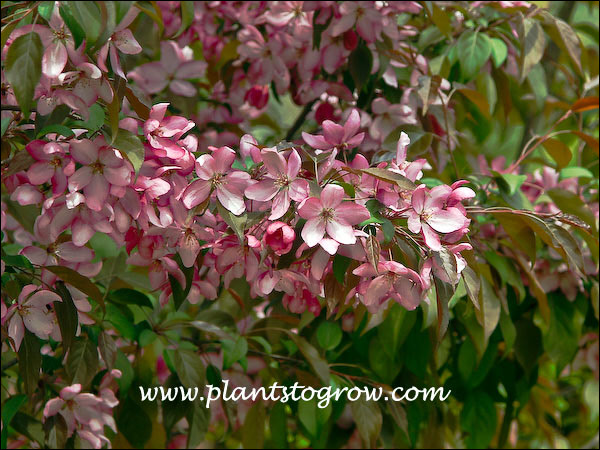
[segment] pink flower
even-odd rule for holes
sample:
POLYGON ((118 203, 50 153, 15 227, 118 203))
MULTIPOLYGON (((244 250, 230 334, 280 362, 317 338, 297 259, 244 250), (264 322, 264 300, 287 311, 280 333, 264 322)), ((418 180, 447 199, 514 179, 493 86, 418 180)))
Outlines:
POLYGON ((278 221, 270 224, 267 228, 264 238, 264 243, 272 249, 279 256, 288 253, 292 248, 295 237, 294 229, 285 223, 278 221))
POLYGON ((452 193, 452 187, 445 185, 437 186, 433 188, 428 193, 425 185, 420 185, 413 192, 411 202, 411 208, 407 213, 409 230, 415 233, 421 232, 427 246, 432 250, 437 251, 441 250, 440 238, 436 232, 441 233, 449 233, 457 231, 464 227, 468 226, 469 221, 458 208, 454 207, 443 208, 447 200, 452 193))
POLYGON ((416 124, 416 118, 415 111, 407 104, 402 103, 392 104, 385 99, 381 97, 376 99, 372 103, 372 112, 375 117, 372 122, 369 128, 369 132, 372 138, 378 141, 382 141, 394 130, 399 126, 405 124, 416 124))
POLYGON ((310 247, 320 244, 325 250, 329 247, 341 244, 355 244, 356 238, 352 226, 362 222, 370 217, 368 210, 364 207, 351 202, 343 202, 344 196, 344 190, 341 186, 329 184, 322 190, 320 198, 312 197, 305 200, 300 206, 298 210, 299 215, 307 220, 301 234, 306 244, 310 247), (325 231, 334 242, 329 242, 325 236, 325 231))
POLYGON ((415 309, 421 301, 423 292, 423 283, 420 276, 414 271, 394 261, 380 261, 378 265, 378 272, 376 272, 373 266, 369 263, 363 264, 353 271, 353 274, 363 277, 367 277, 376 276, 370 281, 361 283, 357 290, 362 302, 370 312, 374 313, 378 311, 381 305, 390 297, 410 311, 415 309))
POLYGON ((113 186, 120 187, 128 186, 131 181, 132 167, 122 156, 119 151, 106 145, 103 137, 98 137, 93 142, 87 139, 71 141, 70 153, 74 160, 84 165, 69 178, 68 185, 70 193, 83 189, 86 206, 95 211, 101 211, 113 186))
POLYGON ((343 126, 337 124, 329 120, 323 121, 322 125, 323 131, 323 135, 311 135, 302 131, 302 137, 307 144, 316 149, 323 150, 327 150, 335 148, 342 149, 351 149, 361 144, 364 138, 365 132, 356 133, 360 127, 360 116, 357 110, 353 110, 343 126))
POLYGON ((98 53, 98 65, 104 72, 108 72, 106 65, 106 60, 107 54, 110 54, 110 60, 113 71, 122 78, 127 79, 122 69, 117 51, 118 50, 123 53, 131 55, 141 53, 142 49, 130 30, 127 28, 137 16, 140 11, 135 8, 130 8, 125 16, 114 30, 112 35, 98 53))
POLYGON ((245 210, 245 204, 243 198, 243 193, 250 179, 249 173, 239 171, 228 172, 235 159, 236 153, 229 147, 221 147, 214 150, 212 154, 203 154, 196 161, 196 173, 200 179, 194 181, 186 188, 181 197, 182 202, 186 208, 191 209, 205 201, 214 189, 220 204, 236 215, 241 215, 245 210))
POLYGON ((50 303, 63 300, 57 294, 49 290, 39 289, 39 287, 34 285, 28 285, 24 287, 19 296, 16 303, 8 308, 6 315, 2 318, 3 322, 12 314, 8 327, 8 333, 15 343, 15 350, 18 351, 24 336, 25 328, 26 328, 40 338, 47 340, 54 328, 54 319, 53 314, 45 307, 50 303))
POLYGON ((332 36, 338 36, 353 27, 355 23, 357 31, 363 39, 369 43, 375 42, 382 30, 382 14, 376 10, 374 6, 374 2, 360 1, 356 2, 343 2, 340 7, 339 13, 340 17, 330 28, 332 36))
POLYGON ((193 52, 189 47, 181 48, 175 41, 161 41, 161 57, 160 61, 147 63, 140 66, 134 71, 129 73, 129 77, 137 82, 144 91, 150 94, 154 94, 160 92, 168 86, 174 94, 189 97, 197 95, 197 88, 187 79, 201 78, 204 76, 207 66, 205 61, 194 60, 193 52))
POLYGON ((93 448, 98 449, 102 448, 103 443, 111 444, 104 434, 104 427, 109 426, 116 434, 116 425, 111 414, 113 408, 118 402, 114 396, 106 396, 105 389, 102 389, 103 398, 90 393, 81 393, 81 383, 66 387, 61 390, 59 396, 48 401, 44 408, 43 414, 44 420, 59 413, 64 419, 67 426, 67 433, 70 438, 76 430, 80 438, 87 441, 93 448))
POLYGON ((263 201, 267 201, 272 200, 272 210, 269 220, 276 220, 283 216, 289 208, 291 200, 301 202, 308 196, 309 188, 307 180, 297 178, 301 165, 301 161, 300 157, 295 149, 291 151, 287 163, 282 154, 273 149, 269 148, 262 151, 260 155, 265 166, 268 172, 263 180, 246 188, 245 193, 246 197, 252 200, 263 201))
POLYGON ((316 318, 320 314, 321 306, 316 296, 312 293, 308 289, 297 283, 298 286, 296 291, 293 295, 286 293, 283 297, 282 302, 284 307, 293 313, 300 314, 304 313, 307 310, 313 314, 316 318))
POLYGON ((176 143, 181 137, 184 134, 195 126, 194 122, 179 116, 164 117, 170 103, 162 103, 154 105, 151 109, 148 120, 144 124, 144 133, 156 156, 161 157, 168 157, 172 159, 179 159, 185 156, 186 150, 176 143))
POLYGON ((75 165, 64 149, 65 144, 61 144, 56 142, 47 142, 40 140, 34 140, 27 145, 26 149, 37 162, 31 165, 27 172, 30 183, 34 185, 41 185, 51 180, 52 189, 53 195, 58 195, 64 192, 67 186, 67 176, 72 175, 75 169, 75 165))

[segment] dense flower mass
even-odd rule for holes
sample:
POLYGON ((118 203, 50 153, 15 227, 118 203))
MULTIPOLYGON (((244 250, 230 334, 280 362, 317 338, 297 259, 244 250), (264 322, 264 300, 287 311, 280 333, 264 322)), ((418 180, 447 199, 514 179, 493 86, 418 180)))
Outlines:
POLYGON ((534 435, 530 424, 554 417, 542 430, 579 420, 555 415, 546 396, 529 405, 538 374, 571 375, 579 366, 596 374, 582 399, 568 398, 574 412, 584 410, 598 380, 598 210, 597 69, 598 52, 580 37, 590 28, 580 22, 577 33, 564 20, 529 2, 220 2, 2 2, 2 305, 3 403, 3 448, 10 433, 13 446, 102 448, 110 445, 199 447, 208 431, 213 443, 249 447, 263 444, 262 422, 269 423, 268 446, 290 446, 287 408, 263 421, 268 404, 248 399, 233 406, 225 401, 207 413, 191 406, 175 407, 163 396, 159 408, 139 401, 137 389, 157 380, 165 386, 231 383, 234 388, 297 378, 309 385, 342 386, 371 381, 386 388, 411 380, 449 384, 458 396, 438 409, 391 407, 385 422, 378 404, 340 404, 321 413, 294 403, 294 446, 321 448, 329 445, 415 447, 421 423, 456 422, 459 409, 461 431, 448 432, 441 447, 506 447, 521 413, 522 435, 534 435), (501 436, 493 440, 497 410, 504 414, 501 436), (546 51, 552 70, 542 64, 547 37, 559 40, 546 51), (345 436, 343 443, 328 438, 330 430, 345 436))

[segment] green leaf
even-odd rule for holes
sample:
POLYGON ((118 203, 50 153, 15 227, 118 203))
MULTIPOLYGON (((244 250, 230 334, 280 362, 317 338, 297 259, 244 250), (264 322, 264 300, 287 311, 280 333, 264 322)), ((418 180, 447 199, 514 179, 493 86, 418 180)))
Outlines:
POLYGON ((479 92, 472 89, 463 88, 457 90, 459 92, 472 102, 485 117, 489 119, 491 118, 490 111, 490 106, 485 96, 479 92))
POLYGON ((55 274, 62 280, 76 288, 90 297, 101 305, 104 310, 105 307, 103 297, 98 288, 98 287, 87 278, 83 276, 74 270, 63 266, 45 266, 45 269, 55 274))
POLYGON ((59 9, 60 15, 71 32, 74 42, 74 46, 77 50, 85 38, 85 32, 82 27, 77 21, 73 15, 72 11, 66 2, 61 2, 59 9))
POLYGON ((39 4, 38 9, 39 10, 37 10, 41 17, 43 17, 46 21, 50 21, 53 11, 55 3, 54 1, 44 1, 39 4))
POLYGON ((111 145, 120 150, 123 154, 131 163, 136 173, 137 174, 144 161, 145 150, 143 145, 139 138, 128 130, 123 129, 119 129, 116 137, 113 141, 111 145))
POLYGON ((525 219, 519 215, 512 213, 501 213, 491 212, 498 221, 512 240, 512 242, 526 254, 531 262, 534 263, 536 259, 536 241, 534 232, 528 225, 525 219))
POLYGON ((452 26, 450 17, 449 13, 443 10, 435 3, 431 1, 432 10, 430 14, 429 14, 433 22, 442 33, 447 37, 451 37, 452 26))
POLYGON ((186 417, 189 424, 187 442, 187 448, 197 448, 204 442, 204 438, 208 429, 211 414, 209 409, 205 408, 200 402, 194 402, 189 409, 186 417))
POLYGON ((24 383, 25 390, 28 395, 32 395, 37 388, 38 382, 40 379, 40 371, 42 358, 40 350, 41 346, 38 338, 27 329, 26 329, 18 352, 19 366, 19 371, 24 383))
POLYGON ((114 340, 112 337, 104 332, 101 332, 98 338, 98 344, 100 353, 108 369, 111 370, 115 367, 118 349, 114 340))
POLYGON ((373 65, 373 57, 371 52, 367 46, 363 43, 355 48, 348 58, 348 67, 356 88, 360 92, 364 84, 366 83, 370 76, 373 65))
POLYGON ((90 132, 94 132, 100 129, 104 125, 105 119, 105 114, 104 109, 98 103, 94 103, 89 109, 89 118, 86 122, 81 122, 81 126, 87 128, 90 132))
POLYGON ((571 178, 591 178, 591 179, 595 178, 592 172, 585 168, 581 167, 566 167, 560 171, 560 180, 571 178))
POLYGON ((330 376, 329 367, 327 363, 319 354, 315 348, 302 337, 285 329, 280 330, 284 331, 296 345, 321 380, 325 385, 329 385, 329 380, 330 376))
POLYGON ((582 60, 582 46, 578 36, 569 24, 558 18, 552 17, 553 24, 556 31, 556 33, 549 33, 553 40, 562 50, 567 52, 578 74, 583 76, 583 70, 581 62, 582 60))
POLYGON ((520 74, 520 81, 523 82, 531 70, 541 59, 544 53, 546 42, 546 37, 542 28, 537 20, 526 18, 519 12, 520 19, 518 23, 517 29, 521 46, 521 50, 519 58, 520 74))
POLYGON ((506 59, 508 54, 508 50, 506 45, 502 39, 496 38, 490 38, 491 50, 491 56, 495 67, 498 68, 503 64, 506 59))
POLYGON ((480 308, 475 310, 478 321, 484 329, 485 340, 487 341, 498 324, 500 316, 501 303, 494 289, 488 280, 484 277, 480 276, 481 287, 480 296, 480 308))
POLYGON ((504 354, 507 355, 512 349, 514 345, 516 338, 516 328, 509 314, 506 313, 501 309, 500 324, 502 335, 504 339, 505 347, 504 354))
POLYGON ((109 293, 108 298, 112 302, 124 305, 132 304, 147 307, 153 309, 153 305, 149 298, 144 294, 138 291, 132 289, 122 288, 109 293))
POLYGON ((500 174, 494 171, 494 175, 496 176, 496 179, 499 183, 499 187, 512 196, 518 191, 523 183, 527 179, 526 175, 505 174, 500 174))
POLYGON ((75 338, 78 326, 78 312, 70 293, 63 282, 58 281, 56 284, 56 291, 62 297, 62 302, 54 302, 54 308, 61 333, 63 347, 65 352, 66 352, 70 349, 75 338))
POLYGON ((351 262, 351 259, 342 255, 337 254, 334 256, 332 268, 334 275, 337 281, 342 285, 344 284, 346 272, 351 262))
POLYGON ((247 340, 242 336, 238 336, 235 340, 227 339, 222 341, 223 357, 223 370, 227 370, 235 363, 239 361, 246 356, 248 348, 247 340))
POLYGON ((15 39, 8 50, 5 62, 5 74, 13 90, 18 103, 26 119, 29 114, 36 85, 40 79, 41 75, 41 62, 44 49, 38 33, 34 32, 30 32, 15 39))
POLYGON ((17 433, 24 435, 29 439, 38 443, 42 449, 45 444, 45 435, 42 424, 41 422, 28 415, 18 411, 14 416, 11 425, 17 433))
POLYGON ((64 136, 69 138, 75 136, 74 132, 69 128, 63 125, 59 124, 52 124, 54 125, 49 125, 45 127, 39 131, 36 137, 38 139, 48 134, 53 133, 64 136))
POLYGON ((323 349, 327 350, 331 350, 338 346, 341 341, 343 336, 342 331, 340 327, 337 323, 333 322, 322 322, 317 329, 316 334, 317 340, 319 344, 323 349))
POLYGON ((1 448, 7 448, 7 444, 8 428, 13 418, 23 404, 27 402, 28 397, 23 394, 18 394, 20 395, 15 395, 7 399, 2 406, 2 412, 1 414, 3 427, 0 442, 1 440, 1 448))
POLYGON ((366 448, 377 448, 377 442, 380 435, 383 421, 381 410, 376 402, 365 400, 362 396, 357 400, 350 403, 350 405, 353 417, 360 436, 366 448))
POLYGON ((276 402, 271 409, 269 416, 269 426, 271 434, 271 438, 274 442, 276 448, 288 448, 287 435, 287 417, 284 404, 280 402, 276 402))
POLYGON ((516 338, 514 346, 516 359, 523 368, 528 375, 536 365, 539 357, 543 353, 542 344, 542 334, 539 329, 529 320, 522 319, 515 322, 516 334, 516 338))
POLYGON ((199 355, 190 350, 179 348, 172 353, 174 354, 173 361, 178 376, 183 386, 187 388, 192 388, 197 387, 201 388, 204 384, 205 378, 205 368, 199 355))
POLYGON ((152 434, 153 424, 146 411, 140 407, 141 405, 132 398, 132 393, 122 400, 119 406, 119 413, 116 419, 118 431, 123 434, 133 448, 143 448, 150 438, 152 434))
POLYGON ((178 31, 173 37, 176 38, 188 28, 194 19, 194 1, 180 1, 181 13, 181 25, 178 31))
POLYGON ((73 16, 79 25, 83 27, 86 39, 86 46, 91 47, 99 37, 102 31, 101 14, 99 9, 95 2, 67 1, 66 4, 68 5, 73 16))
POLYGON ((264 448, 264 440, 266 417, 265 407, 261 402, 256 402, 250 409, 246 415, 241 431, 241 439, 243 447, 249 449, 255 449, 264 448))
POLYGON ((471 267, 466 266, 461 273, 462 278, 464 281, 466 291, 469 298, 477 310, 479 307, 479 301, 480 281, 479 277, 475 271, 471 267))
POLYGON ((553 188, 546 191, 546 192, 554 202, 564 213, 571 214, 582 220, 591 227, 592 230, 596 231, 596 221, 595 216, 591 209, 583 201, 579 195, 565 189, 553 188))
POLYGON ((87 338, 77 338, 72 346, 67 359, 66 370, 71 384, 80 384, 85 387, 89 385, 97 372, 99 363, 98 356, 98 349, 91 339, 87 338))
POLYGON ((1 136, 3 137, 8 127, 12 120, 12 117, 3 117, 1 120, 1 136))
POLYGON ((239 238, 240 242, 244 242, 245 227, 248 217, 247 213, 244 213, 238 216, 235 215, 228 210, 222 206, 220 202, 217 202, 217 207, 219 214, 223 219, 234 231, 239 238))
POLYGON ((395 184, 401 189, 411 191, 416 188, 415 184, 405 177, 395 172, 386 169, 378 168, 369 168, 367 169, 361 169, 360 172, 365 173, 374 177, 380 180, 395 184))
POLYGON ((495 433, 496 427, 496 411, 494 403, 490 396, 482 391, 475 391, 468 394, 467 400, 465 402, 460 417, 460 423, 463 429, 468 435, 465 441, 467 448, 487 448, 489 445, 495 433))
POLYGON ((485 256, 487 260, 497 271, 500 275, 504 283, 507 283, 515 287, 519 292, 520 299, 523 300, 526 294, 521 275, 516 269, 513 261, 508 259, 504 256, 499 254, 494 251, 486 251, 485 256))
POLYGON ((556 361, 556 377, 560 374, 566 365, 571 362, 579 347, 579 342, 584 318, 577 310, 574 304, 567 299, 564 295, 557 295, 553 294, 548 296, 549 304, 551 313, 549 326, 547 331, 543 335, 543 342, 544 348, 552 360, 556 361))
POLYGON ((569 147, 561 141, 553 138, 549 138, 542 142, 544 147, 557 164, 557 169, 560 170, 569 164, 572 158, 572 153, 569 147))
POLYGON ((458 57, 462 75, 468 80, 473 79, 479 72, 481 68, 490 56, 492 50, 492 46, 488 36, 478 31, 473 31, 469 30, 462 34, 458 40, 457 44, 458 48, 458 57))

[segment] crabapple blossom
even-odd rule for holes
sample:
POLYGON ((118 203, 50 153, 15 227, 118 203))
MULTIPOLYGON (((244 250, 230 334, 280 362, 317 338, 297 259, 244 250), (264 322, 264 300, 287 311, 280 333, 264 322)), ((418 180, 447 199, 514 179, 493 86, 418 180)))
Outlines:
POLYGON ((3 322, 8 320, 8 334, 13 340, 15 346, 15 350, 18 351, 22 342, 26 328, 41 339, 48 339, 48 336, 52 333, 55 326, 52 312, 47 309, 47 305, 56 301, 62 301, 59 295, 49 290, 41 289, 34 285, 27 285, 22 290, 15 304, 11 305, 3 316, 3 322))
POLYGON ((308 195, 309 188, 307 180, 297 178, 301 167, 301 160, 297 151, 292 149, 287 160, 275 148, 268 148, 262 150, 260 154, 262 161, 268 172, 263 180, 246 188, 245 192, 245 196, 251 200, 264 201, 272 201, 272 211, 268 220, 276 220, 280 218, 288 211, 291 201, 302 202, 308 195))
POLYGON ((222 147, 213 150, 213 154, 203 154, 196 161, 196 173, 199 178, 191 183, 182 194, 181 200, 186 208, 191 209, 205 201, 210 195, 214 191, 221 204, 235 215, 241 215, 245 209, 245 204, 243 198, 243 193, 250 180, 249 174, 241 171, 229 171, 237 155, 230 147, 222 147))
POLYGON ((101 211, 110 193, 117 194, 121 191, 115 188, 128 186, 132 179, 131 175, 133 170, 130 163, 124 159, 119 151, 106 145, 104 138, 100 136, 93 141, 86 139, 72 141, 70 145, 70 153, 74 160, 83 165, 69 177, 68 188, 71 193, 82 190, 85 197, 85 203, 92 211, 101 211))
POLYGON ((452 189, 444 185, 436 186, 429 191, 425 185, 420 185, 412 192, 411 204, 411 208, 405 213, 408 219, 408 227, 411 232, 416 233, 420 232, 424 239, 425 243, 431 250, 438 251, 442 248, 438 233, 449 233, 458 231, 467 227, 469 222, 460 209, 453 207, 444 208, 446 201, 452 193, 452 189))
POLYGON ((302 230, 301 236, 310 248, 320 243, 325 250, 332 245, 325 236, 326 232, 328 237, 334 241, 333 245, 342 244, 352 244, 356 242, 353 226, 366 220, 370 217, 368 210, 363 206, 350 202, 344 202, 344 190, 341 186, 330 184, 324 187, 319 198, 311 197, 302 202, 298 209, 298 214, 307 221, 302 230))
POLYGON ((351 149, 359 145, 364 140, 365 132, 356 133, 360 127, 360 116, 357 110, 352 110, 348 118, 343 126, 328 120, 323 121, 322 125, 323 131, 323 135, 311 135, 305 132, 301 133, 305 142, 312 147, 319 150, 329 150, 335 148, 342 150, 351 149))

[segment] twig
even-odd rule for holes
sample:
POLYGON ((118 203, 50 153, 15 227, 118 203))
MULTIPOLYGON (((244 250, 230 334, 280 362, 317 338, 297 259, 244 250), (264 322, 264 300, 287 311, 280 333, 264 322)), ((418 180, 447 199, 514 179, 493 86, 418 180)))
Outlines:
POLYGON ((292 126, 288 131, 284 139, 284 140, 288 141, 292 139, 295 134, 300 128, 304 122, 307 116, 310 112, 313 106, 317 99, 315 99, 305 105, 304 108, 292 126))

